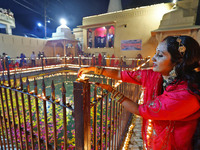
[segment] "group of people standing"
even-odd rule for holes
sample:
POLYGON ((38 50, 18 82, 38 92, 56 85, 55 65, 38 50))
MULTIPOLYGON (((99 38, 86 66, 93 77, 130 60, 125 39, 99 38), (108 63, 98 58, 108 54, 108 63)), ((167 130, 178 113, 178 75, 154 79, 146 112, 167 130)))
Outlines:
POLYGON ((84 63, 87 64, 88 64, 92 66, 99 65, 99 66, 116 67, 122 66, 123 67, 134 67, 140 64, 141 61, 142 63, 142 55, 140 54, 137 55, 136 59, 131 62, 130 66, 127 65, 127 63, 126 56, 120 57, 115 57, 115 56, 113 53, 111 57, 108 53, 107 56, 104 54, 103 57, 101 53, 99 53, 97 58, 94 54, 90 55, 86 55, 86 57, 91 57, 91 60, 90 58, 89 63, 84 63))
MULTIPOLYGON (((38 60, 39 59, 41 59, 41 57, 45 57, 45 56, 44 52, 40 52, 39 50, 39 52, 37 57, 35 53, 33 50, 31 55, 30 58, 30 59, 26 57, 27 56, 23 53, 19 54, 21 55, 16 57, 17 58, 11 59, 10 56, 5 53, 2 53, 2 57, 0 54, 0 71, 5 70, 6 70, 8 66, 11 69, 16 68, 31 67, 35 67, 36 65, 36 61, 38 56, 38 60), (29 65, 30 63, 30 67, 29 65)), ((44 59, 44 65, 47 65, 47 61, 48 60, 44 59)))
POLYGON ((17 55, 16 59, 11 59, 10 56, 5 53, 2 53, 2 57, 0 56, 1 61, 0 62, 0 70, 3 71, 1 70, 5 70, 9 67, 10 68, 17 68, 25 66, 26 64, 27 63, 25 54, 21 53, 19 58, 17 55))
POLYGON ((10 63, 9 57, 10 58, 6 53, 2 53, 2 57, 0 54, 0 71, 3 70, 5 70, 7 68, 7 64, 11 64, 10 63), (6 58, 7 58, 7 59, 6 60, 6 58))

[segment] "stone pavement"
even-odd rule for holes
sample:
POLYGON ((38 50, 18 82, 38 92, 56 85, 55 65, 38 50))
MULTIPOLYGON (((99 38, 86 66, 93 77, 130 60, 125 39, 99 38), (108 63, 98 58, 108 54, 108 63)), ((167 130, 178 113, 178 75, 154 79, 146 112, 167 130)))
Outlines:
POLYGON ((134 126, 133 131, 130 141, 128 148, 128 150, 143 150, 143 142, 141 134, 141 130, 142 120, 140 116, 136 116, 135 124, 135 128, 134 126))

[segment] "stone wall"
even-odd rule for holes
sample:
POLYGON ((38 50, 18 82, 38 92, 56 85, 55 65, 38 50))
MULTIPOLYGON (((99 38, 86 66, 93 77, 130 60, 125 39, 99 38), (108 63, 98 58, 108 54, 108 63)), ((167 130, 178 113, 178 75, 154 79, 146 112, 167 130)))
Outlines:
POLYGON ((30 38, 29 37, 17 36, 4 34, 0 34, 0 54, 1 56, 3 52, 7 53, 10 57, 13 57, 20 56, 21 53, 24 53, 29 58, 33 50, 34 51, 37 55, 39 51, 43 51, 46 43, 46 40, 42 39, 30 38))

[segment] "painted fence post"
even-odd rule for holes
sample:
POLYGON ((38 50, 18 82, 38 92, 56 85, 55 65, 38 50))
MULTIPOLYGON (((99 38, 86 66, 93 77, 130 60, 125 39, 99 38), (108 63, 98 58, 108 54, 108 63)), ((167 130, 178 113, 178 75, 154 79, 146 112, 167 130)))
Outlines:
POLYGON ((43 57, 45 56, 41 55, 41 62, 42 70, 44 70, 43 59, 44 61, 43 57))
POLYGON ((79 67, 81 67, 81 63, 82 59, 81 61, 81 55, 79 55, 78 59, 78 63, 79 67))
POLYGON ((74 87, 74 92, 73 90, 74 98, 74 108, 75 126, 75 137, 76 141, 75 142, 76 150, 91 150, 91 136, 90 129, 91 131, 90 120, 90 82, 89 84, 87 79, 82 82, 78 82, 76 81, 73 83, 74 87))

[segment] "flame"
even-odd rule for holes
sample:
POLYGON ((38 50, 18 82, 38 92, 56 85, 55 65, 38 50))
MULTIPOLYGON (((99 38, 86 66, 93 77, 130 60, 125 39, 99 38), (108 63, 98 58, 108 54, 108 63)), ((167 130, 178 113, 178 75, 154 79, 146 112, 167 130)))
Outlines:
POLYGON ((149 144, 149 140, 148 140, 151 136, 153 132, 153 126, 152 128, 153 123, 152 125, 152 120, 150 118, 148 121, 147 132, 147 133, 146 137, 148 141, 147 142, 148 146, 149 144))
POLYGON ((59 98, 55 100, 56 102, 57 103, 58 103, 62 100, 59 98))
POLYGON ((79 78, 82 80, 86 79, 85 78, 85 74, 82 74, 79 78))
POLYGON ((122 82, 122 80, 119 80, 114 86, 115 88, 119 86, 122 82))

